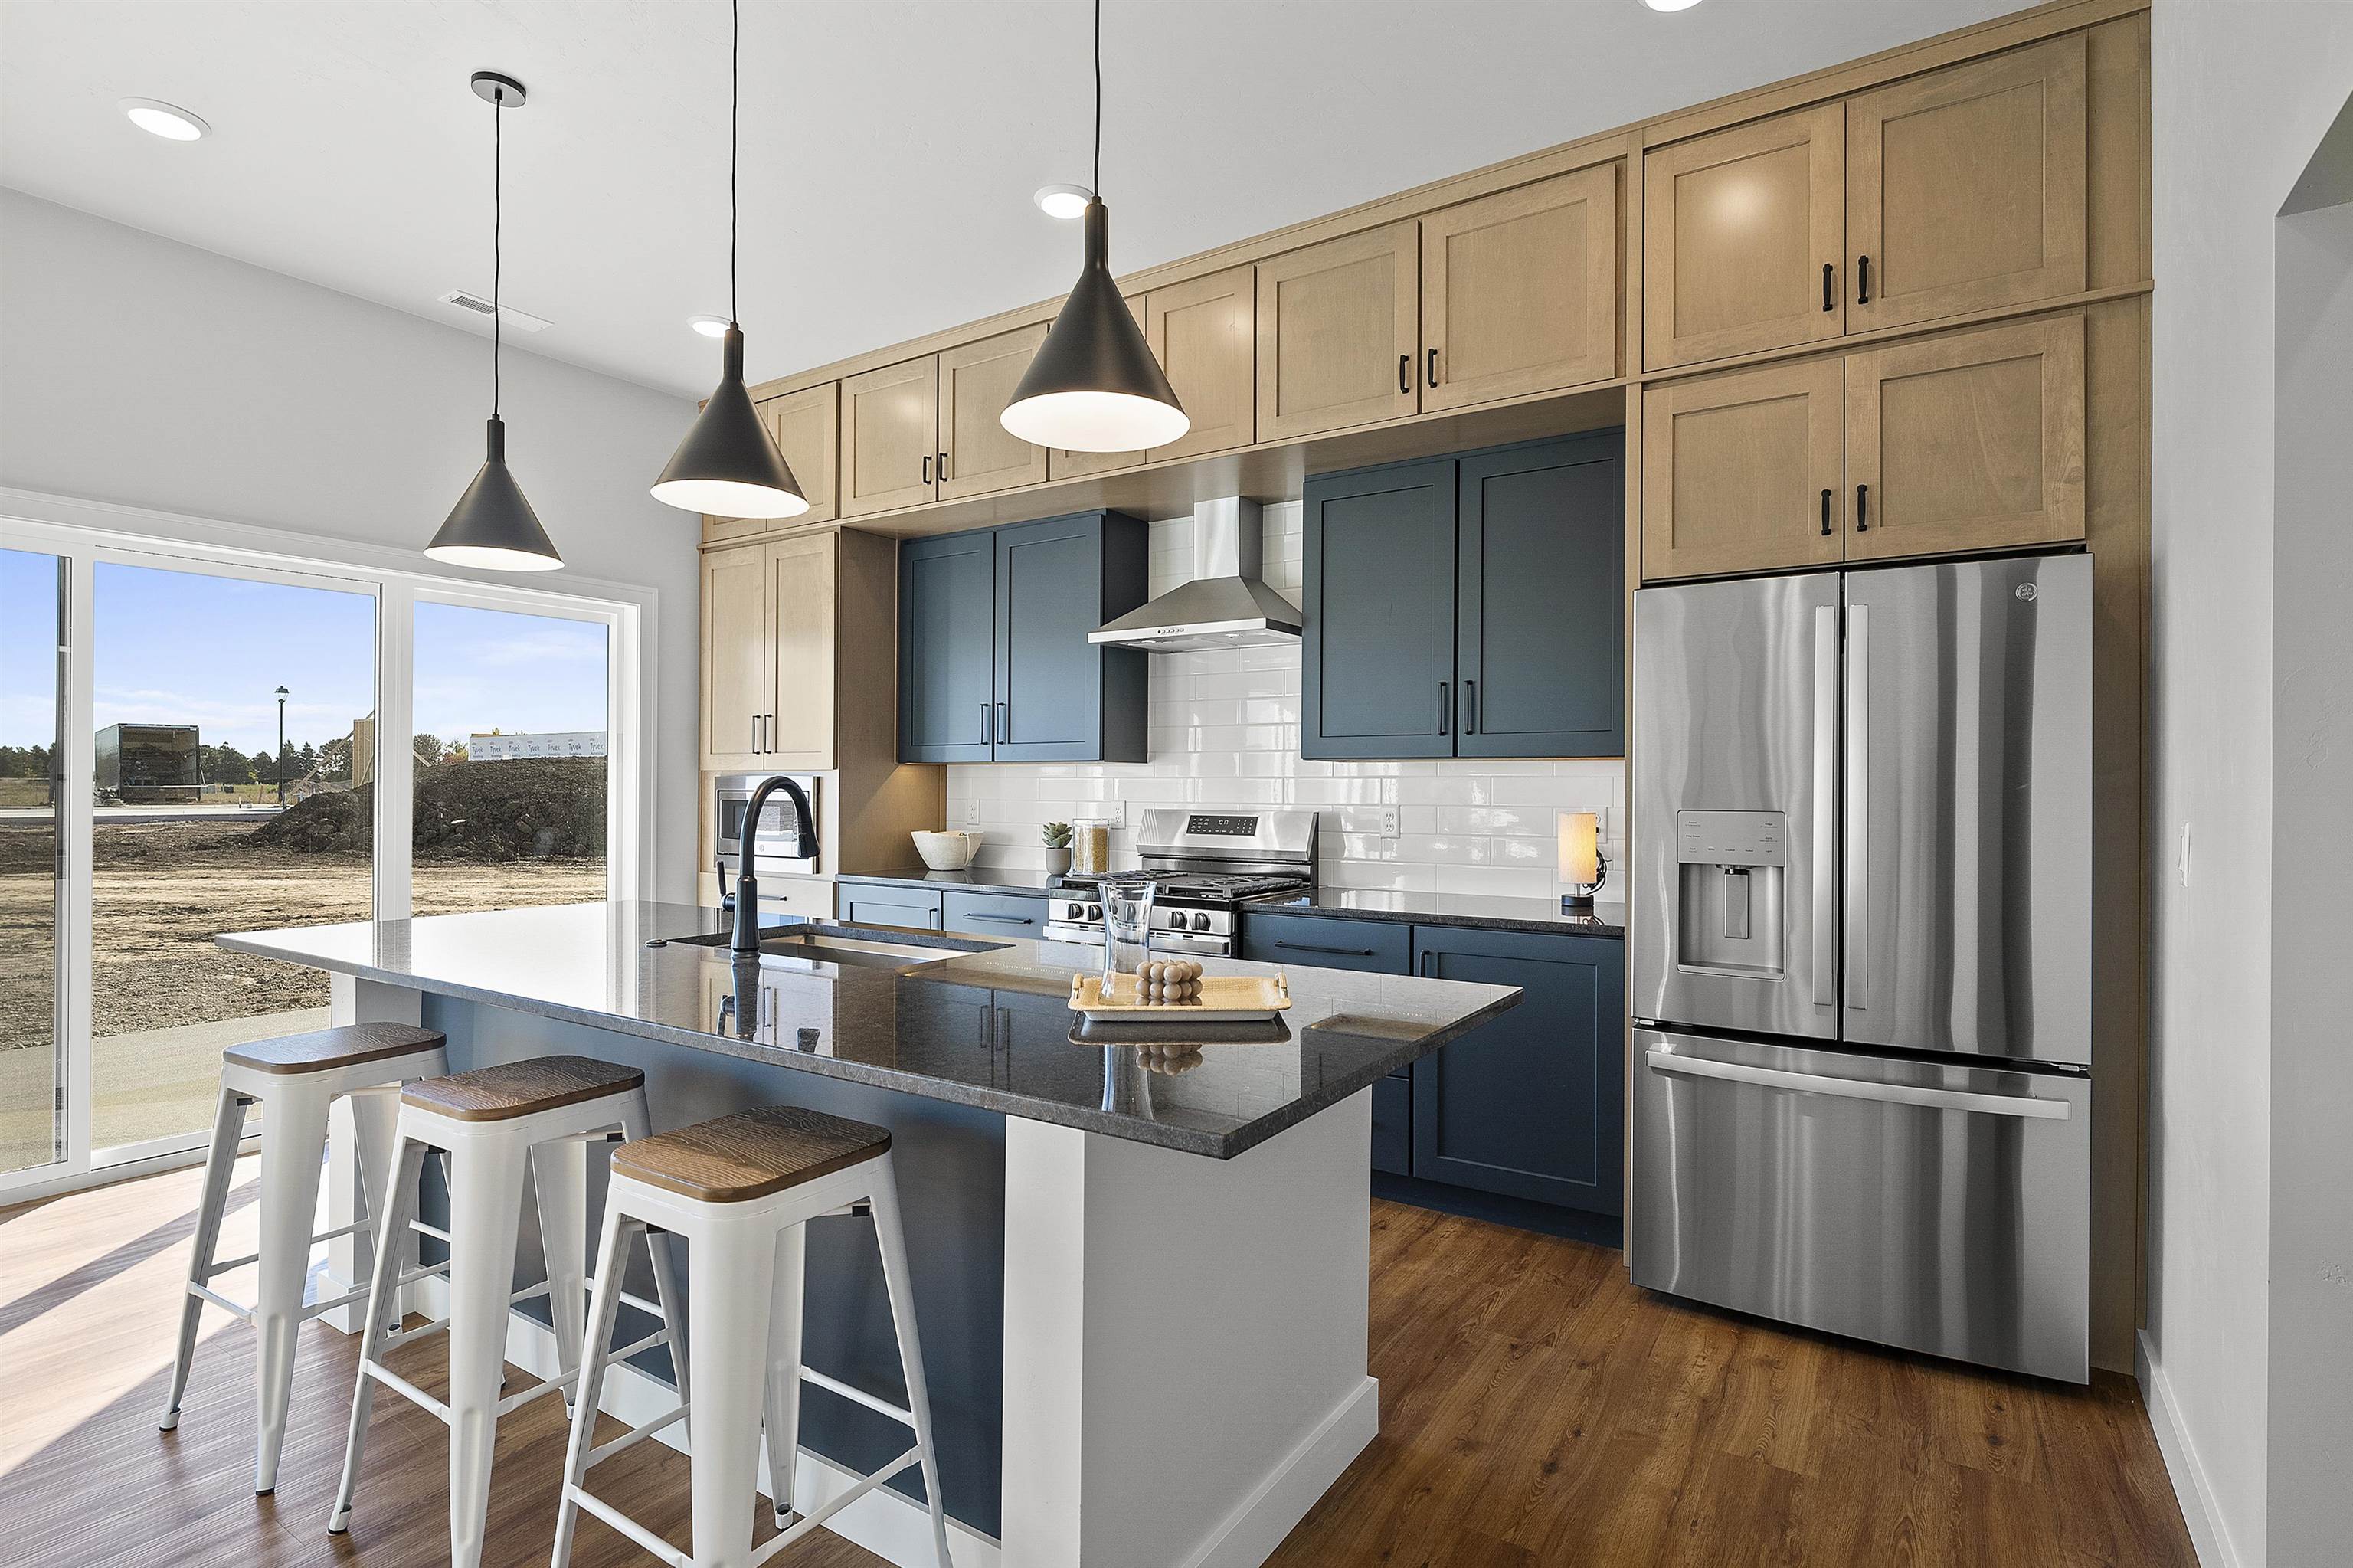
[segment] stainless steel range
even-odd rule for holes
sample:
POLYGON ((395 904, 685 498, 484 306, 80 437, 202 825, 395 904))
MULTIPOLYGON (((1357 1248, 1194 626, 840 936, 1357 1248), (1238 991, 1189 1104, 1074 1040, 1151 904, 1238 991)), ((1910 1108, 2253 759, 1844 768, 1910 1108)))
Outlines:
MULTIPOLYGON (((1311 810, 1202 810, 1187 808, 1150 808, 1139 827, 1139 870, 1109 874, 1118 877, 1148 876, 1155 882, 1154 946, 1171 952, 1229 956, 1234 951, 1238 911, 1249 902, 1293 896, 1313 885, 1317 846, 1317 814, 1311 810)), ((1093 892, 1103 877, 1091 874, 1066 874, 1050 898, 1046 940, 1096 943, 1103 939, 1103 906, 1093 892)))

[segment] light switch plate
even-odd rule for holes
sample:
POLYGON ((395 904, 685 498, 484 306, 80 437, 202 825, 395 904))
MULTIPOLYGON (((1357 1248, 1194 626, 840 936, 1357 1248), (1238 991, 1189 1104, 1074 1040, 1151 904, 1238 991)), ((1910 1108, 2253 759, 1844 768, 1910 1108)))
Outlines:
POLYGON ((981 821, 981 814, 980 804, 977 797, 970 797, 965 801, 964 821, 966 828, 977 828, 981 821))

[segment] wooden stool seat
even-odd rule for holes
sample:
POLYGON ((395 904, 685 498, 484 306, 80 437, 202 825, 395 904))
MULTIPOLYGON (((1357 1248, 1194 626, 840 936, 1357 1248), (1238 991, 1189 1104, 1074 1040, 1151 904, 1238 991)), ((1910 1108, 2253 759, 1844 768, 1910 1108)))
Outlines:
POLYGON ((443 1047, 446 1038, 440 1032, 384 1022, 345 1025, 229 1046, 223 1053, 224 1060, 264 1074, 281 1075, 324 1071, 443 1047))
POLYGON ((643 1087, 644 1074, 636 1068, 571 1054, 530 1059, 417 1082, 404 1088, 402 1104, 461 1121, 480 1122, 505 1120, 643 1087))
POLYGON ((730 1203, 764 1197, 827 1176, 888 1151, 892 1135, 886 1128, 802 1107, 772 1105, 623 1144, 612 1156, 612 1171, 702 1202, 730 1203))

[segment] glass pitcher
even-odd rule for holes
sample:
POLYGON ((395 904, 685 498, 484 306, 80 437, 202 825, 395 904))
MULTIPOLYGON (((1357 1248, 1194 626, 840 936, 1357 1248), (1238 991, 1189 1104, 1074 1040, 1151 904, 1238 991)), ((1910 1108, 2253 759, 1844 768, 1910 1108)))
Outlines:
POLYGON ((1102 991, 1105 1001, 1134 1001, 1141 998, 1136 976, 1150 957, 1151 916, 1155 893, 1155 883, 1145 877, 1111 877, 1100 884, 1104 922, 1104 963, 1102 991))

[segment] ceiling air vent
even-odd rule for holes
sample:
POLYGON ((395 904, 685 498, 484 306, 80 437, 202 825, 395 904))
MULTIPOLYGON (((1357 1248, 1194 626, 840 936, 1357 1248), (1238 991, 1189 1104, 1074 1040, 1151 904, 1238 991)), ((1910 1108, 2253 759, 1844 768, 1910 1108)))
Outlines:
POLYGON ((502 317, 504 323, 520 331, 536 333, 545 330, 551 323, 548 320, 522 312, 512 306, 494 306, 490 300, 461 290, 454 290, 439 297, 442 302, 464 311, 485 318, 497 314, 502 317))

